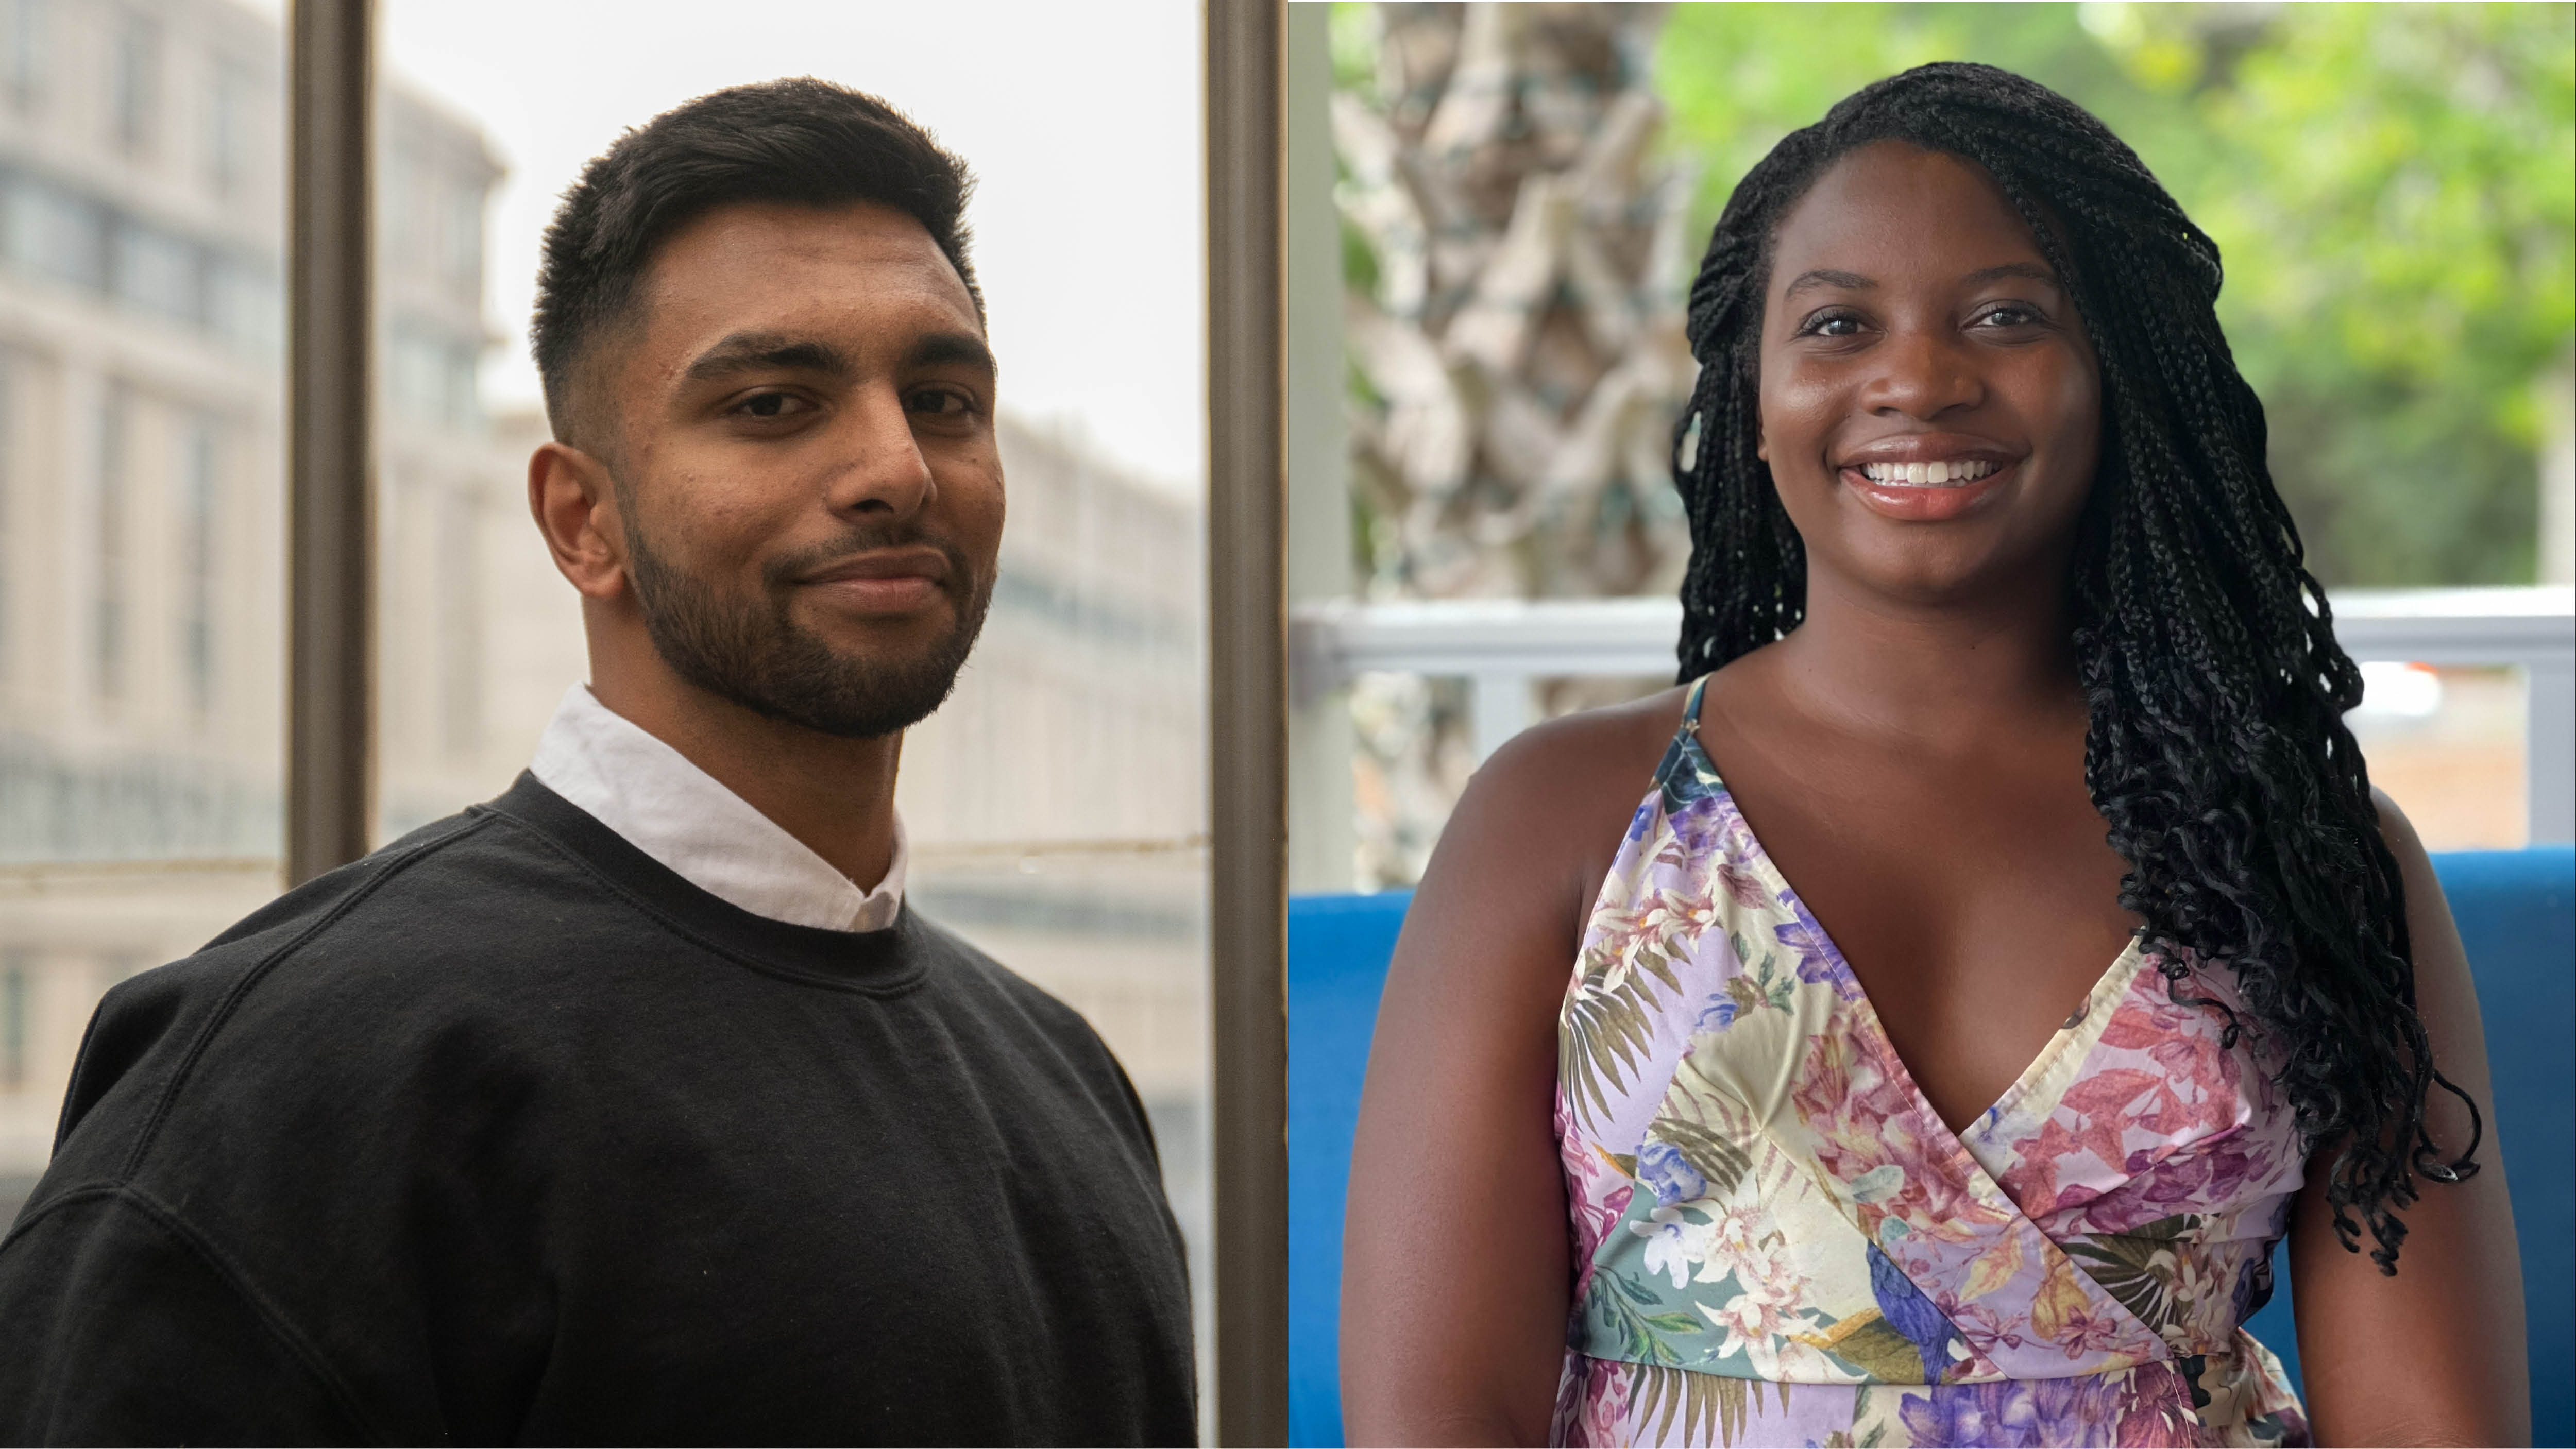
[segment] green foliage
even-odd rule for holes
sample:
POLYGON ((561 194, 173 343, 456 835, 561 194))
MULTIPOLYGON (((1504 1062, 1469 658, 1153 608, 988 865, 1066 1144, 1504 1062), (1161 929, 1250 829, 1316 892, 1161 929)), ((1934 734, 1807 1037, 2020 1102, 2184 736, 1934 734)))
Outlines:
POLYGON ((1658 86, 1675 113, 1672 141, 1704 159, 1703 231, 1737 180, 1775 141, 1866 82, 1931 59, 1975 59, 2023 72, 2085 104, 2128 141, 2222 248, 2229 270, 2219 309, 2241 366, 2268 406, 2274 475, 2300 521, 2318 573, 2333 585, 2525 582, 2532 572, 2542 379, 2565 381, 2576 312, 2576 6, 2510 5, 1849 5, 1676 6, 1658 54, 1658 86))

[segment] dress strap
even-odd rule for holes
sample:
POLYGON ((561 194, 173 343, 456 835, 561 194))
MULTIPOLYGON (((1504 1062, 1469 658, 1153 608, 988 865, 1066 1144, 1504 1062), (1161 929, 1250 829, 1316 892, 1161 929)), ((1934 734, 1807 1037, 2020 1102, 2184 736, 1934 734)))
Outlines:
POLYGON ((1700 719, 1703 696, 1710 676, 1702 675, 1692 686, 1687 696, 1678 731, 1680 735, 1688 736, 1695 734, 1700 719))

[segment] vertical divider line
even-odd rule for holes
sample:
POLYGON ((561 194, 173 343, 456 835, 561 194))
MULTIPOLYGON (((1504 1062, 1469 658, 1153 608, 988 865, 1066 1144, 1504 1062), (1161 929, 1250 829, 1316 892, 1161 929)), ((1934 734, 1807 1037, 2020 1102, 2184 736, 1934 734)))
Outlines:
POLYGON ((289 8, 287 396, 288 548, 288 652, 286 772, 286 882, 290 887, 367 853, 372 815, 374 732, 373 724, 372 187, 374 0, 292 0, 289 8))
POLYGON ((1284 414, 1281 213, 1282 0, 1207 0, 1204 8, 1207 279, 1210 912, 1216 1327, 1216 1438, 1224 1445, 1284 1445, 1287 1432, 1287 1233, 1285 937, 1286 825, 1284 414))

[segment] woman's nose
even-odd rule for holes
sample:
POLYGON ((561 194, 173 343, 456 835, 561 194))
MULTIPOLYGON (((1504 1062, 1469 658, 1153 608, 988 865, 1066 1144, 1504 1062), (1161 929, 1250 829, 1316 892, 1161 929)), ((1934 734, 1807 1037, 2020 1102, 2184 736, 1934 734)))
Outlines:
POLYGON ((1984 387, 1972 357, 1941 329, 1901 330, 1873 352, 1876 369, 1863 388, 1862 403, 1873 412, 1885 412, 1927 421, 1956 409, 1974 406, 1983 399, 1984 387))

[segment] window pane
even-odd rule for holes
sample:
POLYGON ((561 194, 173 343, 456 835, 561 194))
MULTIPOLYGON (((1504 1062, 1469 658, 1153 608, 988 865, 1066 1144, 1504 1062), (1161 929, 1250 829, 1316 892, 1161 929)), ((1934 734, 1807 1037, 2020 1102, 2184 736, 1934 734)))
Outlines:
POLYGON ((218 0, 178 0, 145 8, 74 0, 0 0, 0 1214, 9 1214, 46 1161, 61 1093, 96 997, 122 977, 186 954, 276 891, 282 742, 282 442, 283 50, 277 20, 218 0))

